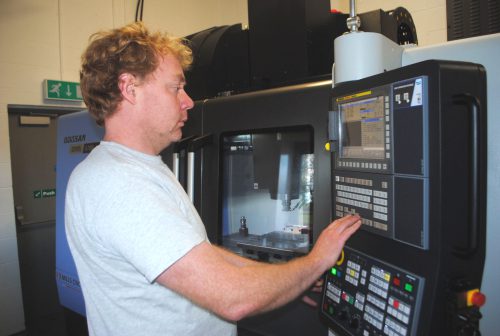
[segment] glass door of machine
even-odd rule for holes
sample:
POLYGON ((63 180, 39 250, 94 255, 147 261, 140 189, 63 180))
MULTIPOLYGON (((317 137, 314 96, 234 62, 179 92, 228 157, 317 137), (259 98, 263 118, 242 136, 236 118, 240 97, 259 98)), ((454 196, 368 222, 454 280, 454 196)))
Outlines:
POLYGON ((314 165, 313 142, 313 128, 308 126, 274 129, 223 133, 219 143, 221 147, 221 180, 222 202, 221 206, 222 230, 222 245, 234 252, 249 258, 274 262, 286 261, 297 255, 305 254, 309 251, 311 240, 314 165))

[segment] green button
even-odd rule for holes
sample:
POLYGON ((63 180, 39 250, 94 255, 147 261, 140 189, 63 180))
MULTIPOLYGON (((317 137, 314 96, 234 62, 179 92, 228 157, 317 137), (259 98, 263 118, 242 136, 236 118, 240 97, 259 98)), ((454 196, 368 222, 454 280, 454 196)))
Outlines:
POLYGON ((331 274, 333 275, 337 275, 337 270, 334 266, 331 270, 331 274))
POLYGON ((409 283, 406 283, 405 286, 405 290, 411 293, 413 290, 413 285, 409 283))

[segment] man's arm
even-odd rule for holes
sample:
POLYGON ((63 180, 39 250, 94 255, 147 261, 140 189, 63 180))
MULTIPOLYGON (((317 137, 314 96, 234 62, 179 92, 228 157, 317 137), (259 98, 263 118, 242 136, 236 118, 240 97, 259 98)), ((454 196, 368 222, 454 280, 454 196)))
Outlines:
POLYGON ((334 265, 346 240, 358 229, 361 224, 358 216, 347 216, 330 224, 321 234, 312 250, 307 256, 296 258, 289 262, 282 264, 271 264, 235 259, 224 253, 218 248, 205 242, 198 245, 176 262, 158 277, 156 281, 188 298, 197 304, 210 310, 226 319, 236 321, 248 316, 274 309, 287 303, 297 297, 308 288, 329 268, 334 265))
POLYGON ((214 245, 212 245, 221 255, 226 261, 234 265, 235 266, 241 267, 259 263, 259 262, 255 261, 251 259, 242 257, 234 253, 229 251, 222 247, 214 245))

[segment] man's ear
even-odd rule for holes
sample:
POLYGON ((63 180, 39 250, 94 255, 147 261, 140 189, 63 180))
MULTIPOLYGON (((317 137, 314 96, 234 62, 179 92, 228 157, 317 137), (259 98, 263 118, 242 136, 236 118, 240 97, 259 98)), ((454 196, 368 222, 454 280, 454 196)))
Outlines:
POLYGON ((124 99, 132 104, 135 104, 136 100, 135 89, 136 77, 133 75, 129 73, 124 73, 119 76, 118 82, 118 86, 122 95, 124 99))

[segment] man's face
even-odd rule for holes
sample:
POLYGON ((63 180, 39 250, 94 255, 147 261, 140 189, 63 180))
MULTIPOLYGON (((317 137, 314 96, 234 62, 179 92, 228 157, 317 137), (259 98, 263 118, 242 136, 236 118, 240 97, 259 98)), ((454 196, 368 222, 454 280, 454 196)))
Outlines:
POLYGON ((184 89, 185 83, 185 79, 182 68, 178 60, 173 55, 167 55, 160 59, 159 67, 140 84, 136 86, 136 91, 139 111, 145 116, 141 119, 140 126, 145 140, 149 142, 158 153, 172 143, 181 139, 182 135, 181 129, 187 120, 187 111, 193 107, 193 102, 184 89))

